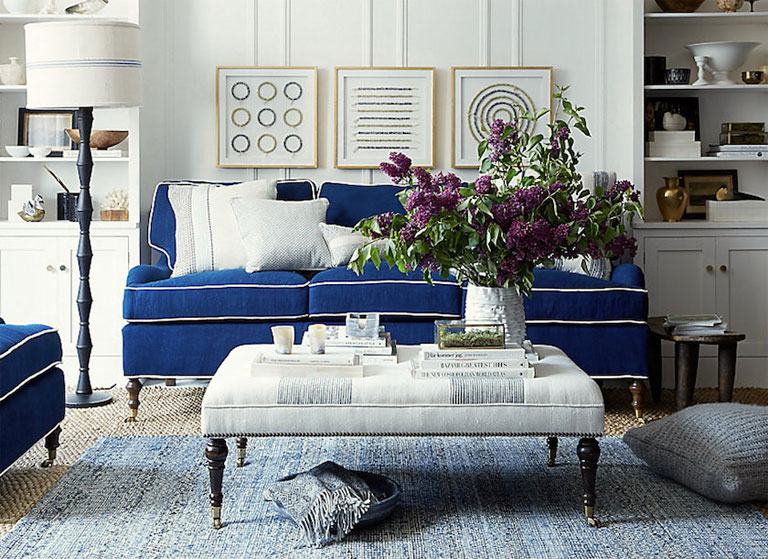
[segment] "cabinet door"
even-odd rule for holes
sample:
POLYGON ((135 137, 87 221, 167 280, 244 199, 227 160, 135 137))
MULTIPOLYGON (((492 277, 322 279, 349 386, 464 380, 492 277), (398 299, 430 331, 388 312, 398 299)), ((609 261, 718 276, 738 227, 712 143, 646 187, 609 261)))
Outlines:
POLYGON ((8 323, 21 324, 38 323, 58 328, 63 336, 62 311, 63 303, 58 299, 57 282, 60 271, 55 267, 57 239, 53 237, 5 237, 0 239, 0 316, 8 323))
MULTIPOLYGON (((120 356, 122 352, 121 330, 124 324, 122 313, 123 291, 128 270, 128 239, 124 237, 92 237, 91 241, 93 253, 90 282, 93 301, 90 317, 90 329, 93 346, 92 356, 120 356)), ((79 271, 77 259, 77 239, 62 239, 59 253, 63 264, 67 267, 68 272, 65 285, 71 303, 69 307, 69 324, 71 324, 71 334, 68 340, 63 340, 65 354, 72 355, 76 354, 75 348, 79 331, 79 315, 76 300, 79 287, 79 271)))
POLYGON ((747 339, 739 344, 739 354, 745 356, 763 357, 768 356, 768 237, 724 237, 717 240, 717 311, 728 323, 729 329, 746 333, 747 339))
POLYGON ((715 242, 713 238, 666 238, 647 238, 645 245, 645 266, 646 282, 649 293, 649 316, 659 316, 669 314, 700 314, 716 312, 715 291, 715 242))

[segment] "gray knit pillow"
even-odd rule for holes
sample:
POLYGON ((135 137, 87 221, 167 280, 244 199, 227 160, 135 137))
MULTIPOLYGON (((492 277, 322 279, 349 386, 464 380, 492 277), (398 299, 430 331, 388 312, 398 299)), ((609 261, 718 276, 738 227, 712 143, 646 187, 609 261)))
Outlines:
POLYGON ((768 501, 768 407, 726 403, 693 405, 670 416, 630 430, 624 436, 624 441, 638 458, 642 459, 658 474, 672 479, 709 498, 723 502, 734 503, 756 500, 768 501))

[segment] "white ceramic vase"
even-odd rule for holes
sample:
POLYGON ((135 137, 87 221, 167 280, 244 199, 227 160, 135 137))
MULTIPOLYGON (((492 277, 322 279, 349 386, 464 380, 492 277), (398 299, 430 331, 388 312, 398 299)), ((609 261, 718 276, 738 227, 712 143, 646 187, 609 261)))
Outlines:
POLYGON ((3 0, 3 3, 7 11, 12 14, 36 14, 41 12, 46 6, 46 0, 3 0))
POLYGON ((506 345, 515 344, 522 345, 526 337, 525 314, 522 296, 513 288, 484 287, 468 284, 467 289, 465 308, 465 319, 467 323, 483 324, 500 323, 504 325, 505 331, 505 341, 506 345))
POLYGON ((20 64, 18 57, 9 57, 10 64, 0 65, 0 81, 4 85, 25 85, 24 66, 20 64))

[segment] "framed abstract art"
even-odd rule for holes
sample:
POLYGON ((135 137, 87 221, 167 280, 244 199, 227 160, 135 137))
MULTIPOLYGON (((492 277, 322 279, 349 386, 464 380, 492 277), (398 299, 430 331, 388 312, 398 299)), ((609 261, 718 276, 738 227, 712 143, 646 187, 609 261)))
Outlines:
POLYGON ((335 139, 335 167, 340 168, 376 168, 394 151, 403 152, 411 158, 415 166, 430 167, 434 166, 434 125, 435 75, 434 68, 403 68, 347 67, 336 68, 335 91, 336 122, 335 139))
POLYGON ((276 168, 317 168, 317 69, 313 67, 217 67, 217 167, 276 168))
POLYGON ((552 67, 452 67, 452 168, 475 168, 479 166, 477 146, 490 132, 490 127, 494 120, 515 121, 524 128, 531 127, 532 123, 520 119, 520 115, 526 112, 535 112, 543 108, 551 109, 552 95, 552 67))

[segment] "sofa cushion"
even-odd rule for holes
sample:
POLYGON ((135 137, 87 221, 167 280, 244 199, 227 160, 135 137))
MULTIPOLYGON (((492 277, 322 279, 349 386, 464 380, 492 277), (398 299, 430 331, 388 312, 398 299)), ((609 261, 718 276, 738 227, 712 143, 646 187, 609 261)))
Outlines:
POLYGON ((61 361, 62 353, 60 338, 56 329, 41 325, 5 325, 0 325, 0 399, 3 399, 61 361))
POLYGON ((404 209, 397 196, 403 191, 402 187, 391 185, 360 185, 329 182, 325 182, 321 187, 319 196, 329 200, 329 207, 326 218, 326 223, 351 227, 365 218, 387 212, 404 213, 404 209))
POLYGON ((729 403, 695 405, 667 417, 628 431, 624 436, 624 441, 640 459, 644 460, 652 470, 712 499, 730 503, 768 500, 768 407, 729 403))
POLYGON ((462 305, 462 290, 454 279, 435 279, 432 287, 424 281, 422 272, 416 271, 404 274, 383 264, 379 271, 369 262, 360 276, 344 267, 336 268, 319 273, 311 279, 309 287, 309 316, 316 319, 344 317, 347 312, 378 312, 386 319, 403 321, 414 320, 424 321, 445 318, 460 318, 462 305))
MULTIPOLYGON (((224 186, 229 186, 240 183, 234 182, 181 181, 167 181, 157 185, 155 190, 149 218, 149 245, 161 254, 157 265, 171 269, 175 264, 176 257, 175 238, 176 220, 168 196, 168 184, 188 183, 213 184, 224 186)), ((315 199, 316 188, 313 182, 307 179, 276 181, 277 199, 290 201, 315 199)))
POLYGON ((294 272, 276 271, 249 273, 242 269, 203 272, 180 277, 148 281, 141 281, 155 277, 159 268, 152 266, 139 266, 130 271, 124 298, 124 318, 130 322, 217 321, 260 320, 268 321, 300 319, 306 317, 308 310, 308 294, 306 278, 294 272))
POLYGON ((647 316, 647 292, 644 288, 629 286, 584 275, 546 269, 535 269, 534 273, 535 279, 531 298, 524 300, 527 324, 555 324, 559 323, 584 324, 645 324, 647 316))

